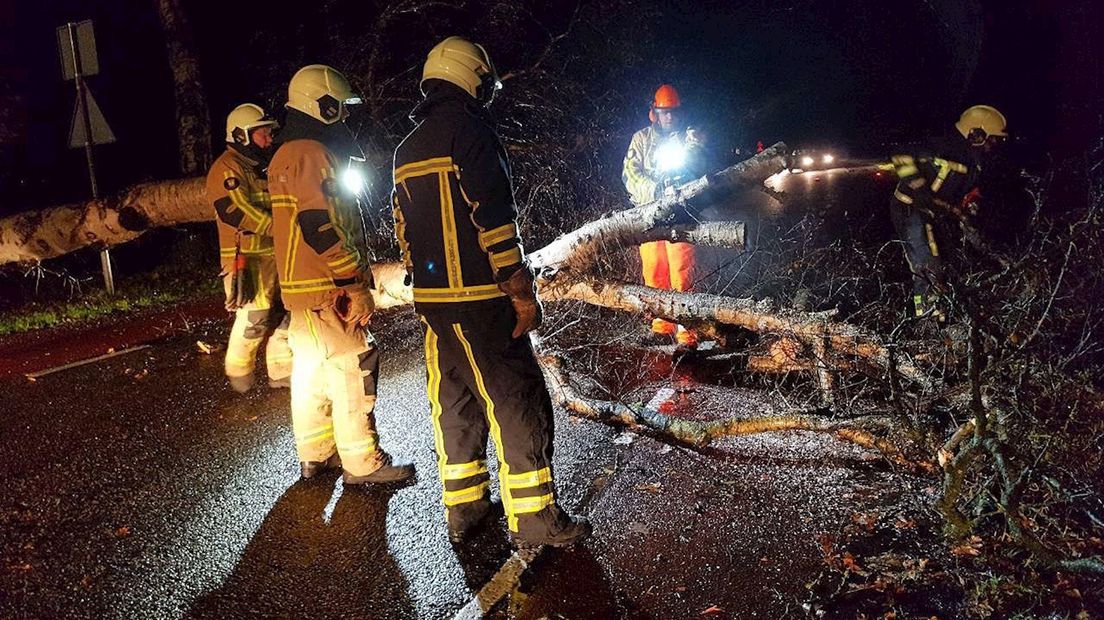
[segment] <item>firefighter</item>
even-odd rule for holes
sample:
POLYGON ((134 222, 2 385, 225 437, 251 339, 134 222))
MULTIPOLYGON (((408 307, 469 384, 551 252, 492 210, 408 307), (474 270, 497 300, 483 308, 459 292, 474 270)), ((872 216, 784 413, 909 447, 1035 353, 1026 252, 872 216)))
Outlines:
POLYGON ((272 152, 274 122, 259 105, 247 103, 238 106, 227 117, 226 128, 227 149, 212 165, 206 180, 206 196, 215 209, 227 309, 236 313, 225 356, 225 372, 233 389, 245 393, 254 385, 254 364, 262 341, 269 334, 265 355, 270 387, 288 387, 291 373, 291 353, 288 347, 286 314, 280 304, 271 232, 271 206, 267 185, 266 169, 272 152))
MULTIPOLYGON (((622 179, 632 203, 638 207, 673 191, 678 182, 690 180, 700 168, 703 142, 701 133, 683 124, 679 94, 673 86, 664 83, 655 92, 649 113, 651 124, 633 135, 624 161, 622 179)), ((640 250, 644 283, 649 287, 687 291, 692 289, 695 261, 695 251, 692 243, 656 241, 642 244, 640 250)), ((681 347, 695 348, 698 340, 696 333, 672 322, 659 318, 652 320, 651 330, 655 333, 674 337, 681 347)))
POLYGON ((955 126, 960 137, 952 136, 906 153, 894 154, 892 162, 899 180, 891 200, 890 211, 895 232, 902 245, 913 280, 912 311, 916 317, 925 316, 944 322, 946 316, 938 303, 939 291, 944 289, 944 265, 934 219, 936 210, 962 215, 962 208, 976 199, 978 182, 983 165, 991 160, 997 149, 1007 140, 1006 119, 996 108, 985 105, 975 105, 964 111, 955 126))
POLYGON ((289 340, 294 357, 291 385, 292 419, 302 478, 310 478, 327 469, 343 468, 344 484, 387 483, 406 481, 414 475, 413 464, 395 464, 379 444, 374 415, 380 354, 366 325, 373 311, 372 280, 356 198, 337 182, 337 175, 347 167, 354 142, 345 123, 350 105, 359 101, 345 77, 330 66, 312 65, 300 69, 289 82, 286 121, 269 172, 273 209, 273 236, 279 278, 285 306, 290 313, 289 340))
POLYGON ((410 114, 417 126, 396 149, 394 164, 393 217, 404 264, 413 283, 414 304, 424 330, 428 393, 449 536, 456 543, 477 529, 491 511, 486 453, 488 432, 494 437, 499 460, 499 486, 511 536, 517 545, 568 545, 589 535, 591 525, 584 519, 567 515, 557 503, 552 469, 553 408, 527 333, 541 325, 542 309, 519 236, 510 165, 486 109, 501 84, 484 48, 460 37, 448 37, 429 51, 420 84, 424 99, 410 114))

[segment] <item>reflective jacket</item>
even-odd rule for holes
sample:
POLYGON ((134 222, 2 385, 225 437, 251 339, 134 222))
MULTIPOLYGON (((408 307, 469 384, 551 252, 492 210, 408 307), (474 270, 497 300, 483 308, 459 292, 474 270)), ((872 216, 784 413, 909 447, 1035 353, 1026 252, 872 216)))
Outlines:
POLYGON ((428 96, 410 115, 418 124, 396 149, 394 167, 393 213, 397 237, 408 274, 412 277, 414 303, 419 312, 466 309, 504 296, 497 286, 523 264, 524 256, 519 236, 508 158, 497 136, 473 98, 453 85, 441 82, 432 85, 428 96))
POLYGON ((272 234, 283 302, 288 310, 304 310, 332 305, 340 287, 371 287, 371 272, 366 252, 361 246, 362 234, 356 200, 338 184, 336 158, 322 143, 307 139, 296 139, 281 145, 269 165, 269 180, 273 209, 272 234))
POLYGON ((266 180, 258 162, 248 158, 232 148, 228 149, 215 160, 206 178, 206 198, 215 211, 219 239, 221 264, 224 275, 231 272, 240 246, 240 253, 248 258, 252 256, 269 256, 273 254, 271 203, 266 180))
POLYGON ((934 206, 952 210, 959 209, 964 199, 977 185, 980 174, 980 169, 969 152, 967 146, 960 140, 951 139, 932 142, 892 156, 891 160, 899 180, 893 198, 896 203, 931 212, 934 206))
POLYGON ((682 171, 687 179, 698 174, 701 163, 701 143, 697 138, 688 138, 692 134, 699 138, 701 133, 694 130, 675 131, 664 135, 651 125, 636 132, 632 138, 623 163, 622 180, 633 204, 639 206, 657 199, 663 191, 665 172, 658 170, 656 152, 660 145, 669 140, 673 140, 683 144, 688 151, 688 159, 682 171))

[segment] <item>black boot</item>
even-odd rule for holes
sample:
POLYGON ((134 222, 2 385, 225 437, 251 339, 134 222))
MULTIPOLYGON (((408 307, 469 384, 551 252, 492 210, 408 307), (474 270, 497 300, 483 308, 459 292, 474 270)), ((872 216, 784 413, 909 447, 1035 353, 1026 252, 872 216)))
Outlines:
POLYGON ((558 547, 566 547, 586 538, 592 533, 592 526, 585 517, 568 515, 555 503, 536 513, 518 516, 518 532, 511 532, 511 537, 519 548, 547 545, 558 547))
POLYGON ((305 462, 300 462, 301 472, 302 479, 310 479, 324 472, 341 468, 341 460, 339 454, 336 452, 324 461, 320 462, 311 461, 305 462))
POLYGON ((411 463, 403 463, 395 464, 389 462, 370 474, 359 476, 354 475, 345 470, 343 474, 344 485, 396 484, 404 483, 413 479, 415 475, 415 466, 411 463))
POLYGON ((448 507, 447 511, 448 517, 448 535, 451 542, 460 543, 478 532, 488 522, 488 518, 492 513, 492 505, 488 497, 479 500, 448 507))

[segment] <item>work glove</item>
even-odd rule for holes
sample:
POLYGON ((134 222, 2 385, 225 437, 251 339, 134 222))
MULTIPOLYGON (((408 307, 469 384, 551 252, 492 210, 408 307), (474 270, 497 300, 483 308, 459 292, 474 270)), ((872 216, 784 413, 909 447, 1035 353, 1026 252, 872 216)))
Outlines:
POLYGON ((335 311, 340 318, 348 324, 355 324, 361 326, 366 326, 375 308, 375 303, 371 291, 367 286, 359 285, 340 289, 335 304, 335 311))
POLYGON ((543 309, 536 293, 536 287, 533 275, 527 265, 518 269, 506 280, 498 284, 499 289, 508 296, 517 316, 517 322, 512 334, 515 339, 538 328, 541 324, 543 319, 543 309))

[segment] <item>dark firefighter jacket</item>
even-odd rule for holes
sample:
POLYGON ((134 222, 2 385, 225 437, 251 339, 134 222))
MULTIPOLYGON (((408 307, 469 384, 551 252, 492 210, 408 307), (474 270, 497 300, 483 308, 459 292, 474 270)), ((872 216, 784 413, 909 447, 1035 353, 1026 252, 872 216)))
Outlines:
POLYGON ((355 198, 347 194, 338 182, 336 157, 325 145, 313 139, 295 139, 280 145, 268 169, 273 208, 272 234, 283 302, 287 310, 305 310, 327 306, 334 301, 340 287, 371 287, 371 269, 358 244, 359 218, 355 198))
POLYGON ((471 310, 504 296, 497 286, 523 264, 524 257, 519 235, 508 158, 498 138, 476 101, 460 88, 444 82, 432 81, 426 99, 410 114, 417 126, 396 149, 394 167, 393 213, 397 236, 406 268, 413 280, 413 296, 417 311, 424 314, 438 311, 471 310))
POLYGON ((961 208, 963 199, 977 186, 980 170, 964 141, 951 139, 936 140, 893 156, 892 162, 899 180, 894 196, 895 201, 929 213, 939 209, 955 211, 961 208))
POLYGON ((272 223, 271 206, 266 180, 258 162, 247 157, 232 148, 228 149, 215 160, 207 176, 205 189, 208 202, 212 204, 215 212, 219 239, 221 264, 224 274, 230 273, 234 267, 235 257, 239 252, 247 257, 254 256, 269 256, 273 254, 273 244, 270 232, 272 223))

